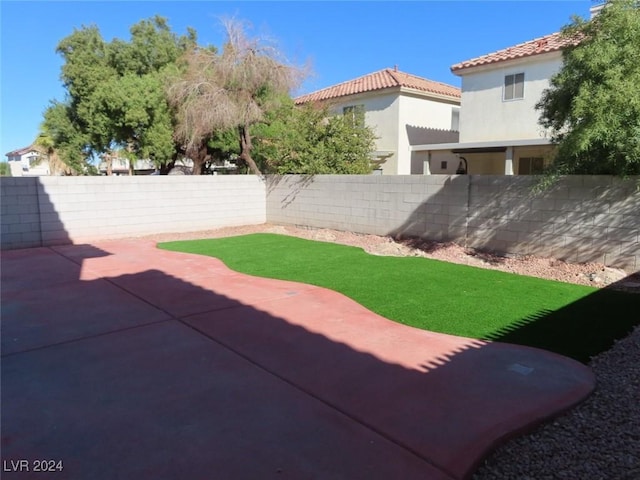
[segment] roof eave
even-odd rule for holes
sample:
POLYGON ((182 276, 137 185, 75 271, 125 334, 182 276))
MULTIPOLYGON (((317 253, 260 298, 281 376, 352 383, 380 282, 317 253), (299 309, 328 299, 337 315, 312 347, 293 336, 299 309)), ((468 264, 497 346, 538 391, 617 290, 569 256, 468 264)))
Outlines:
POLYGON ((430 144, 414 145, 410 146, 410 151, 435 151, 459 149, 491 148, 500 147, 536 146, 551 145, 552 143, 549 138, 538 138, 536 139, 526 139, 512 140, 490 141, 470 142, 458 143, 446 143, 430 144))
POLYGON ((389 86, 355 93, 351 93, 317 100, 298 101, 296 98, 293 102, 297 105, 314 102, 324 103, 339 102, 351 97, 356 98, 366 96, 370 96, 383 95, 391 93, 409 94, 417 96, 424 97, 436 100, 444 100, 450 102, 460 103, 461 99, 461 96, 457 96, 445 94, 424 90, 401 86, 389 86))
POLYGON ((348 98, 352 97, 356 98, 364 96, 369 96, 385 94, 392 93, 396 91, 400 93, 401 87, 397 86, 391 86, 387 87, 384 87, 358 92, 349 93, 316 100, 308 100, 303 102, 299 102, 294 98, 294 103, 298 105, 306 103, 326 103, 341 102, 348 98))
POLYGON ((512 58, 482 63, 474 65, 458 67, 454 65, 450 69, 453 74, 459 76, 463 76, 469 73, 474 73, 480 71, 493 69, 520 63, 527 63, 532 59, 541 60, 545 60, 551 57, 561 57, 563 49, 550 50, 552 51, 540 52, 516 57, 512 58))
POLYGON ((416 89, 408 87, 400 87, 400 93, 406 93, 423 97, 431 98, 437 100, 447 100, 445 101, 460 103, 461 101, 461 93, 457 96, 424 90, 416 89))

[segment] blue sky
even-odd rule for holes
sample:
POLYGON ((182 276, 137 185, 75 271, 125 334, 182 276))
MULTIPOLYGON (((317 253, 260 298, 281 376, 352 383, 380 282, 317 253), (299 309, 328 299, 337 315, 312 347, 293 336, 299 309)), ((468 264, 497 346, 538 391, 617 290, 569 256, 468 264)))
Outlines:
POLYGON ((295 64, 311 63, 312 72, 297 93, 302 94, 395 65, 402 71, 458 86, 461 81, 448 70, 452 64, 557 31, 575 15, 588 17, 591 0, 475 1, 294 1, 273 2, 265 1, 35 1, 0 0, 0 159, 9 151, 30 145, 37 134, 43 111, 52 99, 64 100, 64 90, 58 78, 62 60, 55 52, 57 42, 83 25, 97 24, 105 40, 129 38, 129 26, 157 14, 167 17, 174 33, 183 34, 189 26, 196 29, 201 43, 219 46, 225 40, 218 19, 222 16, 232 16, 252 23, 251 36, 266 35, 276 40, 281 51, 295 64))

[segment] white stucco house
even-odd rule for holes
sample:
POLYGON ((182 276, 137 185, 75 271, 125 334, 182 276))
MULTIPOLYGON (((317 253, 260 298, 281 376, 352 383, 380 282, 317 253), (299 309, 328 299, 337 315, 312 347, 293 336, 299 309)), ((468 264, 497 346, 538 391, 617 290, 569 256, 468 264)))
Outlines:
POLYGON ((451 71, 462 78, 462 85, 459 142, 412 145, 411 150, 424 161, 424 174, 434 173, 434 155, 445 151, 458 155, 467 165, 467 174, 492 174, 519 175, 540 173, 545 163, 549 161, 553 147, 546 133, 538 123, 539 113, 535 108, 545 89, 549 87, 552 76, 559 71, 563 64, 562 50, 573 41, 556 32, 555 33, 453 65, 451 71))
POLYGON ((50 175, 49 165, 47 159, 42 157, 39 151, 31 145, 30 146, 9 152, 5 154, 13 177, 28 176, 37 176, 50 175))
MULTIPOLYGON (((543 93, 550 85, 551 78, 563 67, 563 49, 580 43, 577 38, 569 38, 558 32, 452 65, 451 72, 461 77, 460 141, 451 143, 433 142, 411 146, 412 153, 423 161, 423 174, 440 173, 433 168, 435 155, 445 152, 453 153, 465 161, 468 174, 491 174, 524 175, 541 173, 544 165, 551 161, 554 147, 551 143, 547 133, 539 124, 539 113, 535 108, 543 93)), ((590 15, 593 19, 606 6, 606 2, 594 5, 590 9, 590 15)))
MULTIPOLYGON (((111 174, 117 176, 130 174, 130 162, 127 158, 115 157, 111 159, 111 174)), ((145 159, 138 159, 133 161, 133 168, 136 175, 148 175, 152 173, 156 170, 156 166, 151 160, 145 159)), ((98 170, 101 175, 107 175, 109 169, 106 161, 102 159, 98 166, 98 170)))
MULTIPOLYGON (((329 109, 332 114, 341 114, 364 119, 365 124, 373 128, 377 137, 373 159, 380 162, 381 173, 390 175, 421 173, 423 168, 422 159, 411 154, 410 143, 435 143, 443 141, 454 142, 458 139, 458 123, 460 108, 460 90, 456 87, 399 71, 395 68, 387 68, 367 75, 319 90, 296 98, 295 103, 299 105, 310 102, 318 102, 329 105, 329 109)), ((444 168, 443 172, 457 168, 457 159, 451 152, 443 151, 436 154, 438 166, 444 168)))

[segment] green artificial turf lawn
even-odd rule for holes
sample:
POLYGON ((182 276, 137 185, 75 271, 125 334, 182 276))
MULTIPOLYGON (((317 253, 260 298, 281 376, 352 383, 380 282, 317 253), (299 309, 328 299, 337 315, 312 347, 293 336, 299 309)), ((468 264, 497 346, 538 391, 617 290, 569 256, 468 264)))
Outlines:
POLYGON ((610 347, 615 339, 623 337, 638 323, 639 295, 564 283, 415 257, 383 257, 370 255, 359 248, 307 240, 277 234, 253 234, 228 238, 160 243, 159 248, 175 251, 206 255, 218 258, 233 270, 251 275, 313 284, 338 291, 384 317, 422 329, 479 339, 496 340, 548 349, 587 363, 590 357, 610 347))

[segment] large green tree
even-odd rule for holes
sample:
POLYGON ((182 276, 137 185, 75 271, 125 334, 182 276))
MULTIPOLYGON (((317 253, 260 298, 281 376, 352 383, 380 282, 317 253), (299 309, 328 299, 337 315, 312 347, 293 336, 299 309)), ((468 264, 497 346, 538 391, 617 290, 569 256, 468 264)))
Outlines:
POLYGON ((166 71, 175 65, 184 52, 196 44, 196 33, 190 29, 185 37, 173 34, 164 18, 157 16, 151 19, 141 21, 130 29, 131 39, 127 41, 116 39, 110 42, 104 41, 97 27, 83 27, 62 40, 56 50, 65 59, 60 76, 68 94, 64 102, 54 102, 45 113, 44 129, 51 135, 63 161, 77 170, 78 157, 110 156, 116 150, 125 150, 130 158, 151 158, 159 166, 175 160, 178 147, 173 138, 173 121, 164 91, 166 71))
POLYGON ((295 107, 289 93, 303 77, 303 70, 288 64, 276 49, 263 40, 247 38, 244 24, 234 21, 225 22, 228 39, 221 52, 211 46, 199 46, 193 29, 180 38, 172 33, 165 19, 155 17, 138 23, 130 29, 131 39, 105 42, 96 26, 83 27, 62 40, 57 50, 65 60, 60 74, 68 95, 63 101, 55 101, 46 109, 39 137, 41 149, 52 157, 57 156, 67 167, 69 173, 81 174, 89 171, 88 159, 100 158, 106 161, 108 172, 111 159, 124 156, 131 161, 140 158, 150 158, 166 172, 180 156, 192 160, 194 174, 205 173, 210 165, 232 158, 254 173, 366 173, 370 171, 369 153, 373 148, 373 135, 370 129, 346 121, 342 116, 330 117, 326 110, 311 106, 295 107))
POLYGON ((551 80, 550 88, 546 90, 537 106, 541 114, 539 123, 550 131, 553 142, 557 144, 556 156, 550 170, 556 174, 601 174, 634 175, 640 174, 640 12, 638 0, 610 0, 597 16, 588 21, 577 17, 561 32, 572 44, 563 50, 563 67, 551 80))

